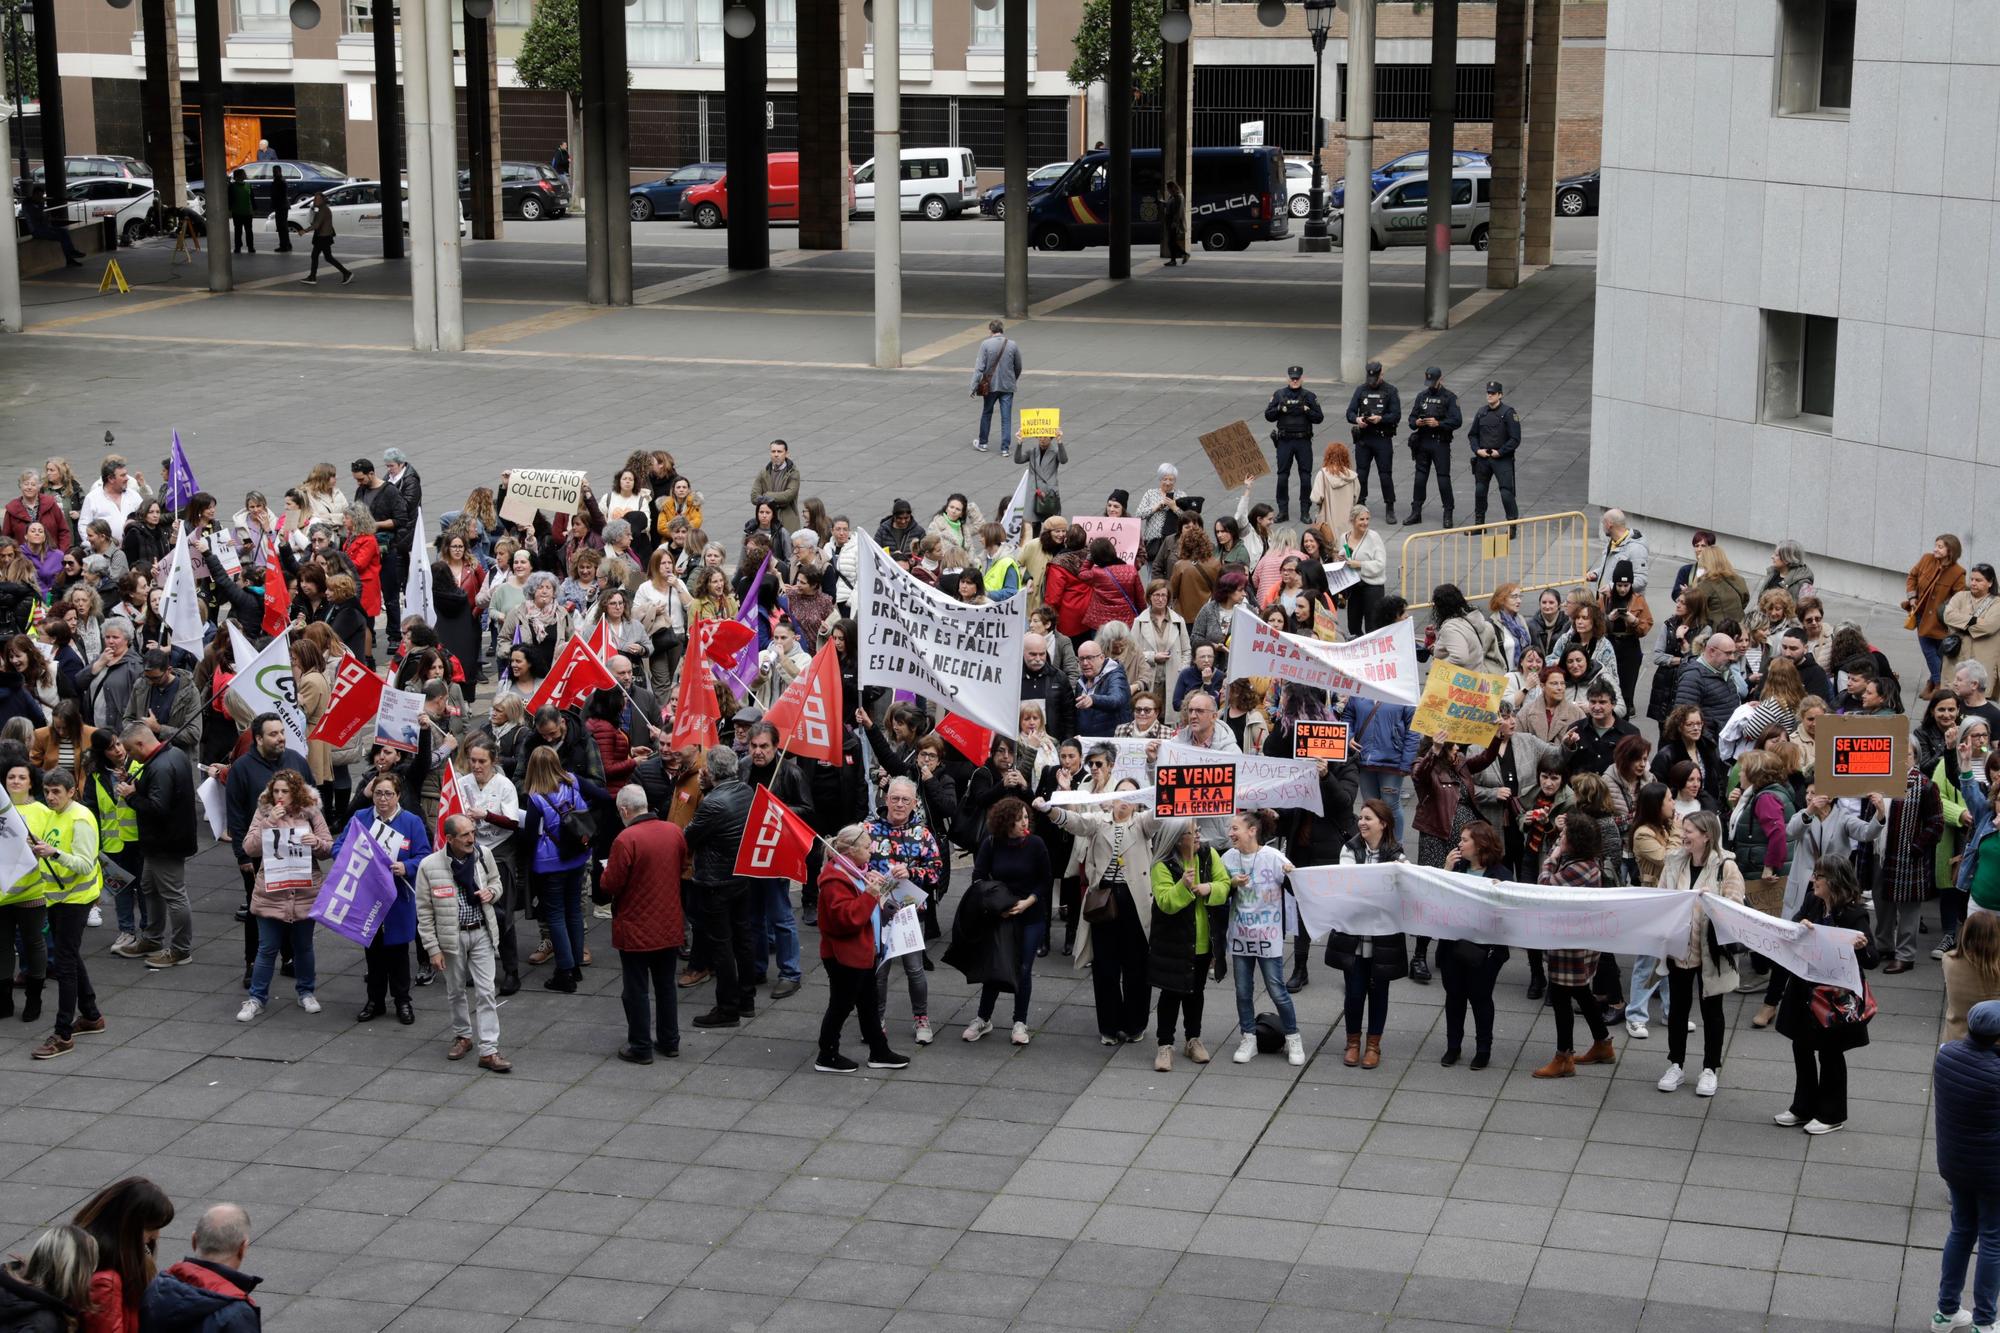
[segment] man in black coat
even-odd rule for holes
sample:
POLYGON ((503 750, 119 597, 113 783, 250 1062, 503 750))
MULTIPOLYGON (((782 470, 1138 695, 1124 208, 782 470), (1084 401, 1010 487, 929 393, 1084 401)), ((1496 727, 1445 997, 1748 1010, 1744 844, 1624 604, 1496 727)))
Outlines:
MULTIPOLYGON (((766 983, 771 956, 775 954, 779 973, 769 995, 774 1001, 798 992, 802 979, 798 926, 790 898, 790 881, 782 878, 749 879, 751 890, 752 959, 756 986, 766 983)), ((774 725, 761 721, 750 727, 746 781, 751 787, 763 787, 801 818, 811 822, 812 807, 805 778, 797 761, 779 753, 780 738, 774 725)))
POLYGON ((1490 483, 1497 480, 1503 508, 1510 522, 1518 518, 1515 490, 1514 459, 1521 441, 1521 424, 1515 409, 1503 401, 1503 386, 1499 380, 1487 382, 1485 403, 1475 414, 1468 435, 1473 454, 1472 473, 1475 483, 1475 525, 1486 522, 1487 500, 1490 483))
POLYGON ((293 769, 309 787, 313 786, 307 757, 289 748, 287 731, 278 714, 268 712, 257 715, 250 724, 251 746, 230 764, 208 766, 208 776, 224 780, 226 835, 242 877, 244 898, 236 918, 244 926, 245 988, 250 984, 250 972, 258 953, 259 934, 257 924, 249 909, 260 856, 246 851, 242 843, 255 816, 257 802, 278 770, 293 769))
POLYGON ((1623 738, 1639 734, 1633 724, 1616 716, 1616 693, 1612 686, 1600 678, 1592 682, 1587 691, 1587 716, 1573 724, 1559 739, 1566 775, 1573 776, 1579 773, 1601 774, 1612 765, 1614 750, 1623 738))
POLYGON ((610 693, 619 693, 621 706, 620 723, 634 749, 642 748, 657 751, 663 747, 667 739, 667 732, 661 728, 662 710, 653 692, 638 681, 633 662, 621 653, 615 653, 606 660, 606 665, 622 692, 615 687, 610 693))
POLYGON ((380 477, 371 459, 357 458, 352 465, 351 474, 356 485, 355 500, 367 506, 376 521, 375 533, 381 556, 380 580, 386 614, 386 637, 393 639, 399 634, 401 597, 407 574, 407 556, 413 535, 414 513, 409 509, 403 491, 380 477))
POLYGON ((116 791, 135 811, 139 844, 145 855, 137 886, 144 903, 145 927, 138 944, 149 970, 161 970, 192 962, 192 913, 186 886, 186 861, 197 852, 195 779, 192 762, 182 750, 163 741, 146 722, 130 722, 120 736, 128 755, 143 766, 135 779, 116 783, 116 791))
MULTIPOLYGON (((1345 418, 1353 427, 1353 457, 1359 480, 1358 503, 1367 504, 1371 462, 1378 475, 1385 515, 1393 515, 1395 503, 1393 476, 1393 442, 1402 417, 1400 397, 1395 387, 1384 379, 1382 363, 1372 360, 1366 364, 1367 381, 1353 391, 1345 418)), ((1345 515, 1322 515, 1321 520, 1337 531, 1344 531, 1345 515)))
POLYGON ((609 801, 609 796, 603 791, 604 773, 602 756, 579 713, 545 705, 532 716, 532 731, 524 738, 517 756, 516 769, 512 776, 518 788, 525 786, 528 761, 535 750, 548 746, 556 749, 565 771, 577 779, 584 794, 592 801, 609 801))
POLYGON ((685 834, 693 855, 691 880, 697 885, 702 917, 700 925, 715 978, 715 1005, 691 1021, 700 1028, 738 1027, 740 1020, 755 1013, 755 989, 752 983, 752 885, 735 874, 736 857, 745 832, 755 791, 739 779, 739 764, 735 752, 724 745, 709 749, 702 777, 704 796, 685 834))
POLYGON ((1075 689, 1051 660, 1047 640, 1043 635, 1031 632, 1024 637, 1024 667, 1021 686, 1021 702, 1040 702, 1043 710, 1043 731, 1057 740, 1074 735, 1075 715, 1075 689))
POLYGON ((1833 685, 1826 671, 1811 654, 1803 628, 1795 625, 1785 630, 1779 643, 1783 657, 1792 662, 1797 670, 1807 695, 1814 695, 1830 703, 1834 696, 1833 685))
POLYGON ((1443 507, 1443 527, 1453 527, 1454 499, 1450 475, 1452 438, 1464 422, 1457 396, 1442 384, 1442 369, 1433 365, 1425 370, 1426 388, 1415 397, 1408 423, 1412 433, 1409 442, 1415 465, 1413 503, 1404 521, 1405 526, 1419 524, 1426 498, 1428 479, 1434 468, 1437 472, 1439 497, 1443 507))
POLYGON ((1315 394, 1303 386, 1303 366, 1295 365, 1288 368, 1286 384, 1274 392, 1264 415, 1274 426, 1271 438, 1275 448, 1277 481, 1277 522, 1289 521, 1289 481, 1292 468, 1296 466, 1300 489, 1300 516, 1302 521, 1311 521, 1310 480, 1316 461, 1313 457, 1313 427, 1324 421, 1324 412, 1315 394))

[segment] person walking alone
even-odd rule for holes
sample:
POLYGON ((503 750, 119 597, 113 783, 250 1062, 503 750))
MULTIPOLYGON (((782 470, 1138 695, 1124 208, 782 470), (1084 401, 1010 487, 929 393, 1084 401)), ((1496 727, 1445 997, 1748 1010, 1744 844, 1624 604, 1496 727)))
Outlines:
POLYGON ((255 253, 254 235, 251 229, 254 218, 254 200, 252 190, 245 171, 239 168, 232 173, 228 193, 228 203, 234 253, 255 253))
POLYGON ((308 277, 301 281, 307 285, 317 285, 317 270, 322 256, 332 268, 342 273, 342 286, 352 281, 353 273, 335 258, 332 248, 336 233, 330 207, 322 194, 314 194, 311 201, 311 212, 309 226, 312 236, 311 262, 308 277))
POLYGON ((989 335, 980 345, 972 374, 971 395, 983 399, 978 436, 973 447, 980 452, 988 452, 991 422, 996 412, 1000 418, 1000 451, 1003 457, 1009 454, 1013 433, 1013 401, 1023 364, 1018 344, 1005 336, 1002 320, 989 321, 989 335))
POLYGON ((1275 424, 1271 437, 1276 455, 1277 489, 1277 523, 1289 522, 1289 487, 1291 471, 1296 468, 1300 489, 1300 521, 1311 521, 1310 476, 1313 467, 1313 427, 1324 421, 1324 412, 1315 394, 1303 386, 1303 366, 1293 365, 1287 369, 1287 383, 1274 392, 1264 414, 1267 421, 1275 424))

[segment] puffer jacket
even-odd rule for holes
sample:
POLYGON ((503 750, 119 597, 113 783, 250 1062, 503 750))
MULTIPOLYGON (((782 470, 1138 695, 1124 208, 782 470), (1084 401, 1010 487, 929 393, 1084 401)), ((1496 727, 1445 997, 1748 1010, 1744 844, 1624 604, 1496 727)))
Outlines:
POLYGON ((1994 1105, 2000 1104, 2000 1046, 1981 1047, 1968 1038, 1947 1042, 1938 1049, 1933 1068, 1937 1168, 1940 1176, 1953 1187, 1988 1195, 2000 1192, 2000 1118, 1993 1114, 1994 1105))
POLYGON ((241 843, 243 857, 256 865, 251 905, 252 914, 292 924, 307 919, 324 876, 324 863, 332 857, 331 836, 315 792, 307 792, 308 801, 303 814, 283 813, 269 803, 260 800, 241 843), (311 882, 303 886, 267 891, 263 863, 263 835, 266 830, 280 828, 295 829, 327 841, 327 848, 314 850, 311 882))
MULTIPOLYGON (((449 849, 441 849, 426 856, 418 865, 415 884, 417 932, 424 952, 454 957, 462 951, 457 899, 460 890, 451 867, 449 849)), ((489 849, 476 847, 476 880, 494 896, 480 908, 486 937, 497 944, 499 927, 493 902, 505 891, 496 860, 489 849)))
POLYGON ((1416 711, 1408 706, 1378 702, 1358 696, 1349 697, 1341 712, 1341 719, 1348 723, 1353 741, 1355 762, 1363 769, 1390 770, 1408 774, 1414 767, 1419 737, 1409 727, 1416 711))
POLYGON ((261 1314, 251 1295, 262 1280, 212 1262, 192 1258, 182 1260, 159 1274, 148 1287, 143 1305, 142 1326, 150 1333, 253 1333, 261 1328, 261 1314))
POLYGON ((1690 661, 1678 674, 1675 705, 1695 705, 1701 712, 1709 734, 1719 736, 1742 701, 1730 676, 1726 671, 1718 672, 1702 659, 1697 658, 1690 661))
POLYGON ((696 883, 713 886, 727 886, 736 883, 734 865, 754 795, 753 789, 738 779, 718 784, 703 796, 695 815, 685 831, 686 839, 693 853, 692 879, 696 883))
POLYGON ((1505 672, 1509 667, 1492 622, 1483 614, 1475 610, 1462 617, 1453 617, 1438 624, 1433 656, 1467 669, 1491 672, 1505 672))

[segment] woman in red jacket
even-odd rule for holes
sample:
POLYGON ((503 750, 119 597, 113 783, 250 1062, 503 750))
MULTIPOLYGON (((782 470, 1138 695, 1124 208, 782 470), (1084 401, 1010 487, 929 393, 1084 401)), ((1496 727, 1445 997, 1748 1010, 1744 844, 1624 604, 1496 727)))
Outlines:
POLYGON ((1114 544, 1106 537, 1091 539, 1088 549, 1088 563, 1082 575, 1091 595, 1083 613, 1083 630, 1089 634, 1114 621, 1129 624, 1138 616, 1146 600, 1146 594, 1133 567, 1118 560, 1114 544))
POLYGON ((146 1177, 129 1177, 107 1186, 81 1206, 73 1221, 96 1239, 99 1268, 90 1281, 91 1309, 82 1322, 80 1333, 138 1333, 140 1304, 146 1288, 155 1274, 155 1246, 161 1230, 172 1222, 176 1211, 164 1191, 146 1177))
POLYGON ((349 510, 346 521, 348 535, 342 550, 353 566, 360 588, 361 607, 371 622, 382 613, 381 557, 379 544, 375 534, 373 513, 366 506, 357 502, 349 510))
POLYGON ((858 1012, 861 1031, 870 1051, 868 1066, 873 1069, 906 1069, 910 1061, 889 1048, 879 1013, 875 980, 876 912, 892 910, 883 903, 894 884, 886 875, 865 870, 870 859, 872 842, 866 825, 854 824, 842 829, 832 841, 834 855, 828 858, 820 876, 818 908, 821 956, 829 984, 829 1002, 822 1022, 815 1070, 832 1073, 854 1072, 859 1066, 839 1052, 840 1035, 850 1012, 858 1012))

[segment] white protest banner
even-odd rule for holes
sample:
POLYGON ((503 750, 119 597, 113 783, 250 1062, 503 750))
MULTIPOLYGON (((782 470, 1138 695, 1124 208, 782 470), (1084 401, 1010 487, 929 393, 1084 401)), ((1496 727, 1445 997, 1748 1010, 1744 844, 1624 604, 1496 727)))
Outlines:
POLYGON ((1082 790, 1054 791, 1045 800, 1049 806, 1057 808, 1105 805, 1122 802, 1148 809, 1152 808, 1156 797, 1155 789, 1150 785, 1137 789, 1110 790, 1101 793, 1082 790))
POLYGON ((250 652, 248 641, 239 636, 232 621, 231 631, 238 669, 226 691, 249 707, 253 716, 267 712, 276 713, 285 726, 288 747, 303 755, 307 748, 308 721, 299 703, 289 646, 289 630, 274 637, 261 652, 250 652))
POLYGON ((184 527, 177 525, 174 544, 160 612, 162 622, 171 632, 171 645, 197 653, 202 643, 200 597, 192 567, 188 541, 184 527))
POLYGON ((1336 930, 1353 934, 1406 933, 1516 947, 1547 949, 1585 949, 1657 956, 1677 953, 1689 930, 1693 896, 1683 891, 1633 888, 1584 889, 1503 882, 1404 862, 1362 866, 1331 866, 1295 869, 1290 876, 1302 920, 1314 939, 1336 930))
POLYGON ((1167 765, 1229 765, 1234 767, 1237 809, 1305 810, 1317 815, 1324 814, 1318 779, 1318 766, 1314 761, 1220 752, 1171 740, 1161 741, 1156 762, 1167 765))
POLYGON ((924 948, 923 931, 917 908, 911 904, 898 909, 882 927, 883 961, 888 961, 906 954, 914 953, 924 948))
POLYGON ((1781 920, 1714 894, 1703 892, 1702 905, 1718 940, 1726 944, 1739 944, 1782 965, 1789 971, 1816 983, 1831 985, 1858 992, 1863 984, 1854 946, 1858 931, 1781 920))
POLYGON ((226 794, 223 785, 211 776, 205 779, 199 786, 196 793, 198 800, 215 839, 220 842, 226 838, 226 794))
POLYGON ((537 512, 543 510, 567 515, 573 514, 581 499, 581 491, 587 477, 586 471, 542 468, 514 468, 509 472, 499 511, 502 518, 526 525, 531 524, 537 512))
POLYGON ((265 892, 309 888, 312 882, 313 854, 303 841, 303 830, 292 828, 268 828, 263 831, 262 867, 264 876, 263 888, 265 892))
POLYGON ((405 616, 419 616, 428 624, 435 625, 436 619, 431 562, 431 552, 427 543, 423 511, 419 507, 415 517, 408 574, 403 592, 402 608, 405 616))
POLYGON ((1119 560, 1128 563, 1134 563, 1140 542, 1141 520, 1135 517, 1116 517, 1077 515, 1069 517, 1072 527, 1080 528, 1089 538, 1105 537, 1111 540, 1119 560))
POLYGON ((1111 737, 1107 738, 1091 738, 1089 746, 1110 745, 1115 753, 1111 777, 1113 784, 1128 777, 1144 788, 1151 785, 1151 767, 1146 750, 1152 742, 1146 737, 1111 737))
POLYGON ((859 686, 909 690, 1002 736, 1018 735, 1023 646, 1027 627, 1026 598, 970 605, 946 596, 898 568, 890 557, 866 534, 858 534, 855 610, 863 635, 858 675, 859 686))
POLYGON ((1384 702, 1415 707, 1421 695, 1422 683, 1417 666, 1413 623, 1406 619, 1362 637, 1340 642, 1327 642, 1272 630, 1245 604, 1240 604, 1232 615, 1227 681, 1261 676, 1293 681, 1343 695, 1356 695, 1384 702))
POLYGON ((382 692, 376 723, 376 741, 378 745, 408 753, 415 754, 423 723, 423 694, 386 688, 382 692))
MULTIPOLYGON (((34 870, 37 860, 31 846, 32 832, 20 811, 9 803, 0 813, 0 884, 13 885, 34 870)), ((0 800, 5 800, 4 794, 0 794, 0 800)))
POLYGON ((1008 541, 1018 547, 1028 512, 1031 493, 1031 470, 1024 470, 1012 496, 1004 510, 1000 521, 1007 534, 1008 541))

